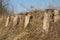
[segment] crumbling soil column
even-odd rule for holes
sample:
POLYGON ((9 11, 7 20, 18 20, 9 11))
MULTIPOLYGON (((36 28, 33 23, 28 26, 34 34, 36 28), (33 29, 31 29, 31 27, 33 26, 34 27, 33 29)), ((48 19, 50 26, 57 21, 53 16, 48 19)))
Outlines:
POLYGON ((54 22, 56 22, 59 18, 59 10, 54 10, 54 22))
POLYGON ((13 26, 16 26, 17 24, 18 19, 18 15, 15 15, 15 16, 13 20, 13 26))
POLYGON ((21 21, 22 18, 21 17, 23 16, 19 15, 18 16, 18 22, 21 23, 22 23, 22 19, 21 21))
POLYGON ((26 28, 30 20, 30 16, 32 15, 27 14, 25 17, 25 23, 24 28, 26 28))
POLYGON ((10 17, 8 15, 5 25, 5 27, 7 27, 9 23, 10 17))
POLYGON ((10 24, 12 27, 13 23, 14 15, 11 15, 10 18, 10 24))
POLYGON ((48 32, 49 24, 49 15, 46 11, 44 15, 43 26, 43 30, 46 32, 48 32))
POLYGON ((48 33, 50 26, 50 22, 53 22, 54 21, 53 10, 51 9, 47 9, 45 12, 43 22, 43 30, 47 33, 48 33))

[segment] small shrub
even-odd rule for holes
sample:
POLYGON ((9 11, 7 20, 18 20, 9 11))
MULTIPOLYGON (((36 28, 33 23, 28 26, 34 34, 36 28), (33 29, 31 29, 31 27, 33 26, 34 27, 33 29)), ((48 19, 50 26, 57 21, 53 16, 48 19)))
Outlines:
POLYGON ((32 30, 32 26, 31 23, 27 23, 29 24, 27 25, 26 29, 31 30, 32 30))

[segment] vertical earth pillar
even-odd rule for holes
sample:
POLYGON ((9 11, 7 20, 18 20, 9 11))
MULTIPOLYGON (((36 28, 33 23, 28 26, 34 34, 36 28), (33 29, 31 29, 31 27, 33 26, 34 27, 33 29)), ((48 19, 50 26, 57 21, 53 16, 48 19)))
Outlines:
POLYGON ((48 32, 49 24, 49 16, 48 12, 45 12, 44 16, 43 25, 43 30, 47 33, 48 32))
POLYGON ((18 15, 15 15, 15 16, 13 20, 13 26, 16 26, 17 24, 18 19, 18 15))
POLYGON ((10 17, 8 15, 5 25, 7 27, 9 23, 10 17))
POLYGON ((32 15, 27 14, 25 17, 25 23, 24 28, 26 28, 30 20, 30 16, 32 15))
POLYGON ((59 18, 59 10, 54 10, 54 22, 56 22, 59 18))

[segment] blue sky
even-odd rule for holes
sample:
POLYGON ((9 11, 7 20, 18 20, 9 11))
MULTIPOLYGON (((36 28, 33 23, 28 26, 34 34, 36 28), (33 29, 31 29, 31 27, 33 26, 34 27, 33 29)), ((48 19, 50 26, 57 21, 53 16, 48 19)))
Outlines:
POLYGON ((58 8, 60 6, 60 0, 54 0, 54 2, 52 0, 10 0, 9 3, 8 7, 7 7, 9 11, 12 11, 12 7, 13 8, 15 13, 19 13, 19 12, 25 12, 32 9, 44 9, 47 8, 49 4, 51 5, 52 4, 53 5, 54 4, 54 6, 58 8), (33 8, 31 6, 33 6, 33 8), (53 4, 52 3, 53 3, 53 4), (13 7, 12 6, 13 6, 13 7))

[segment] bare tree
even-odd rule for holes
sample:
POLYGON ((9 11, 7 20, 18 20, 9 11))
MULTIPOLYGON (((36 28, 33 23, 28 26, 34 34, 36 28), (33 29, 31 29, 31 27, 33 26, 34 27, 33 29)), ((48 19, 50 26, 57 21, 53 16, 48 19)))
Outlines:
POLYGON ((0 0, 0 15, 2 12, 2 0, 0 0))
POLYGON ((5 0, 7 1, 5 3, 4 0, 0 0, 0 15, 3 15, 3 12, 8 10, 5 9, 5 6, 7 6, 9 2, 9 0, 5 0), (3 6, 3 4, 4 4, 4 5, 3 6))

